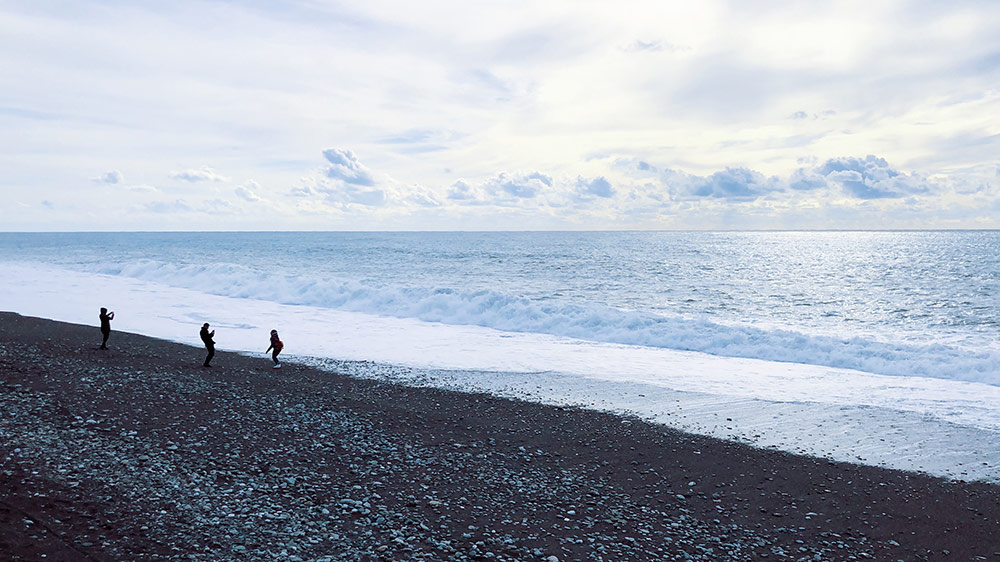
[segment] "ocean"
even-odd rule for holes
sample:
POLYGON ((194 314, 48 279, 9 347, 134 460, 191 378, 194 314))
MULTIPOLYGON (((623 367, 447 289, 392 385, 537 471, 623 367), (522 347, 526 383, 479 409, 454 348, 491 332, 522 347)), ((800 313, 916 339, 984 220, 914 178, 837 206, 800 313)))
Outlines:
POLYGON ((211 322, 220 349, 259 353, 266 349, 269 329, 279 329, 288 358, 367 376, 495 393, 526 399, 619 411, 679 428, 799 452, 958 477, 1000 481, 1000 231, 883 231, 875 232, 390 232, 128 233, 0 233, 0 309, 96 326, 98 308, 105 306, 117 313, 111 327, 198 345, 199 325, 211 322))

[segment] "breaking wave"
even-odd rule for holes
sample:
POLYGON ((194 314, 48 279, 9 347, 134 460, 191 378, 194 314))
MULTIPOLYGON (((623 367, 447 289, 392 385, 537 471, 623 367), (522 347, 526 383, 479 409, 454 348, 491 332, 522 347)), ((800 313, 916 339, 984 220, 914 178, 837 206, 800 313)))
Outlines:
POLYGON ((381 286, 375 283, 274 274, 234 264, 184 265, 145 260, 120 265, 107 264, 96 267, 93 272, 139 279, 229 297, 265 300, 286 304, 311 306, 457 325, 472 325, 513 332, 538 333, 590 341, 701 352, 721 356, 818 365, 887 375, 920 376, 1000 385, 1000 354, 994 351, 976 351, 943 344, 901 343, 862 337, 846 338, 812 335, 788 329, 770 329, 747 325, 730 325, 699 319, 666 316, 647 312, 622 310, 599 304, 530 299, 489 290, 381 286))

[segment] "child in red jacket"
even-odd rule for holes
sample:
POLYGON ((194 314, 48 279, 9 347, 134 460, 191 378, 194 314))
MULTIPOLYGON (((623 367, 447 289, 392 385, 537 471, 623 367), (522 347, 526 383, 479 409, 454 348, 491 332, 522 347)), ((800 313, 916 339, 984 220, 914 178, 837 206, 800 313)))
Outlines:
POLYGON ((270 345, 265 353, 273 349, 272 358, 274 362, 273 368, 280 368, 281 366, 278 359, 278 356, 283 347, 283 343, 279 338, 277 330, 271 330, 270 335, 270 345))

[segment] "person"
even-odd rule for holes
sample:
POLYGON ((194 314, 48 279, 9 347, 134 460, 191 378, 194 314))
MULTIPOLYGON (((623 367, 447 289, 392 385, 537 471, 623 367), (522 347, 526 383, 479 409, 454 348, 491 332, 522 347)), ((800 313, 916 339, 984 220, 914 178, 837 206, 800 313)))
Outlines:
POLYGON ((279 354, 283 348, 283 343, 279 338, 277 330, 271 330, 270 335, 270 345, 265 353, 273 349, 272 358, 274 362, 273 368, 277 369, 281 367, 278 358, 279 354))
POLYGON ((203 366, 209 368, 211 367, 210 362, 214 356, 215 352, 215 343, 213 339, 215 331, 213 330, 209 331, 210 324, 206 322, 203 325, 200 332, 200 336, 208 352, 208 353, 203 366))
POLYGON ((106 345, 111 331, 110 325, 110 321, 114 319, 114 312, 108 312, 107 308, 102 307, 100 310, 100 329, 103 336, 103 340, 100 349, 104 350, 108 349, 106 345))

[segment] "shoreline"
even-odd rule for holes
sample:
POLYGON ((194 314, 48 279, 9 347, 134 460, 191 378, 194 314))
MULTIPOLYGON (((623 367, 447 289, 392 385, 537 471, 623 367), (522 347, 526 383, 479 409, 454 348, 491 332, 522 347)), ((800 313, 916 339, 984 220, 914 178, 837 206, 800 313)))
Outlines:
POLYGON ((927 473, 957 479, 1000 482, 1000 447, 972 448, 968 444, 995 442, 1000 431, 1000 386, 912 376, 898 377, 824 368, 803 364, 712 356, 695 352, 606 344, 470 326, 456 326, 325 308, 226 297, 119 276, 96 275, 55 268, 33 266, 19 272, 15 266, 11 290, 0 296, 0 307, 39 317, 91 325, 94 321, 93 292, 97 286, 116 310, 129 312, 116 319, 114 328, 198 346, 197 328, 206 320, 221 329, 219 346, 233 351, 250 350, 252 355, 264 348, 266 330, 279 326, 302 362, 332 358, 359 361, 361 375, 392 380, 398 368, 431 369, 441 386, 557 404, 578 404, 607 411, 629 413, 676 429, 824 458, 927 473), (211 319, 196 311, 213 311, 211 319))
MULTIPOLYGON (((555 406, 575 407, 622 416, 629 416, 680 431, 746 444, 756 448, 774 449, 805 456, 906 471, 954 480, 1000 484, 1000 451, 968 445, 996 441, 996 430, 956 423, 917 412, 860 404, 820 403, 789 398, 779 401, 673 389, 648 383, 593 378, 561 373, 486 372, 469 369, 436 369, 300 356, 300 362, 326 370, 379 381, 476 393, 555 406)), ((989 408, 993 402, 986 400, 980 409, 989 408)))
POLYGON ((98 328, 0 313, 0 471, 0 538, 0 552, 10 551, 15 559, 147 560, 197 557, 263 560, 274 558, 322 559, 545 560, 632 560, 684 558, 700 560, 992 559, 1000 556, 1000 487, 802 456, 682 432, 627 416, 347 376, 285 361, 281 370, 272 370, 270 358, 218 351, 212 369, 201 369, 204 350, 135 334, 112 332, 108 353, 97 349, 98 328))

